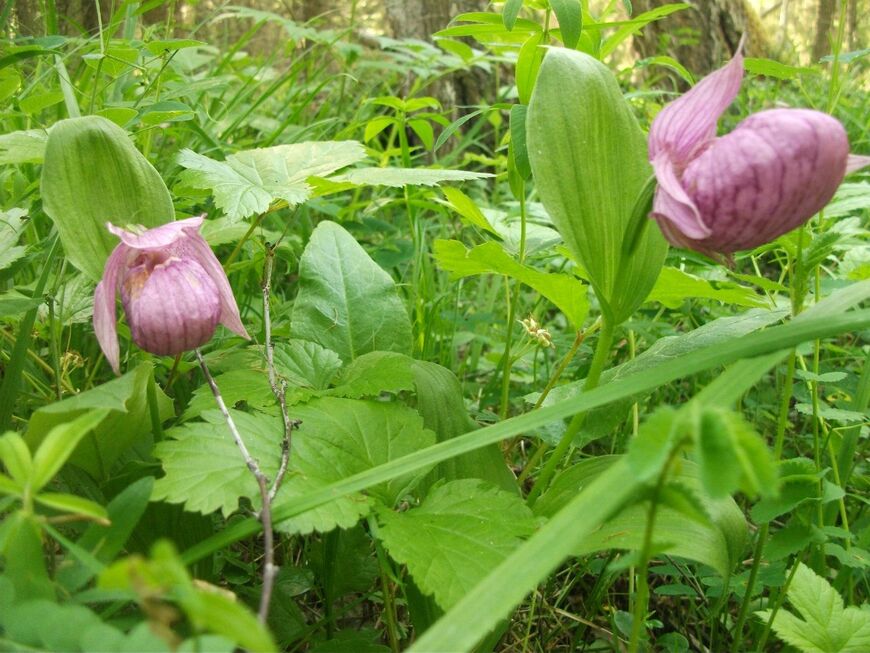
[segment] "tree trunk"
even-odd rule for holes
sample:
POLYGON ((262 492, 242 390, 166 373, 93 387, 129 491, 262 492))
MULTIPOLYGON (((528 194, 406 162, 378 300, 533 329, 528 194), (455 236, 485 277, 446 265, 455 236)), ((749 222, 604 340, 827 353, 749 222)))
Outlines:
MULTIPOLYGON (((722 65, 735 51, 742 35, 747 34, 746 55, 760 57, 768 56, 769 50, 765 33, 760 18, 746 0, 695 0, 693 7, 676 13, 646 26, 642 32, 634 37, 634 47, 640 56, 648 57, 665 52, 675 58, 698 77, 705 75, 722 65)), ((660 0, 635 0, 633 4, 635 16, 661 5, 660 0)))
MULTIPOLYGON (((387 20, 395 38, 412 38, 432 42, 432 34, 446 27, 452 18, 458 14, 473 11, 485 11, 489 0, 384 0, 387 20)), ((439 80, 429 87, 429 93, 438 99, 445 108, 476 105, 480 103, 482 95, 491 81, 482 70, 476 68, 456 72, 446 79, 439 80)))
POLYGON ((836 11, 836 0, 819 0, 816 24, 815 38, 812 50, 812 61, 816 62, 831 51, 829 39, 833 22, 833 18, 836 11))

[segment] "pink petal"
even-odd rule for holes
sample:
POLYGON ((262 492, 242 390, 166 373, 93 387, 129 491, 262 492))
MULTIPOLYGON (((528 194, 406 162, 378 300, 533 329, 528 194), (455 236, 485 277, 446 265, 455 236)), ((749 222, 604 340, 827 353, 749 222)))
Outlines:
POLYGON ((227 277, 220 263, 207 243, 198 233, 193 234, 189 233, 188 237, 184 241, 185 253, 198 262, 209 276, 217 288, 221 303, 220 322, 230 330, 244 338, 249 339, 249 335, 241 321, 239 310, 227 277))
POLYGON ((652 161, 662 152, 669 152, 674 163, 680 167, 684 165, 715 137, 718 119, 738 94, 743 75, 742 39, 733 58, 728 64, 707 76, 681 97, 665 106, 654 119, 649 134, 649 156, 652 161))
POLYGON ((125 245, 119 244, 112 252, 105 265, 103 277, 96 287, 94 297, 94 312, 93 317, 94 331, 101 348, 115 373, 119 373, 120 355, 116 324, 116 296, 121 273, 123 269, 129 250, 125 245))
POLYGON ((189 230, 198 230, 204 220, 204 216, 197 216, 172 222, 148 230, 140 234, 117 227, 108 222, 106 226, 109 231, 120 238, 125 245, 134 249, 145 249, 166 247, 179 239, 189 230))
POLYGON ((870 157, 861 155, 849 154, 847 159, 846 170, 846 174, 849 174, 869 165, 870 167, 870 157))
POLYGON ((682 177, 682 184, 713 233, 700 243, 709 250, 726 253, 757 247, 801 225, 829 202, 844 176, 849 147, 845 131, 837 120, 821 112, 799 109, 775 109, 754 114, 741 122, 733 132, 719 139, 689 164, 682 177))
POLYGON ((671 243, 678 246, 683 246, 682 242, 667 236, 674 230, 664 228, 663 221, 669 222, 679 232, 688 238, 697 240, 708 237, 712 232, 704 222, 697 208, 692 200, 687 194, 676 175, 672 163, 669 159, 667 154, 663 152, 653 160, 653 166, 658 182, 658 186, 653 205, 652 217, 656 219, 662 227, 663 232, 671 243))
POLYGON ((171 356, 201 346, 211 339, 219 319, 221 309, 219 293, 212 279, 195 260, 171 258, 164 263, 156 265, 150 272, 142 267, 130 270, 121 286, 121 294, 127 319, 133 340, 140 348, 153 354, 171 356))

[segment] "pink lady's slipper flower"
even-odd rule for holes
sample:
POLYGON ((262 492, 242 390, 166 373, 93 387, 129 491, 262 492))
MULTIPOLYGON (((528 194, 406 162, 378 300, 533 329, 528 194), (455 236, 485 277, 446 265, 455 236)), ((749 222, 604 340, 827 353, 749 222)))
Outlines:
POLYGON ((830 201, 846 173, 870 164, 870 157, 851 156, 843 125, 827 114, 807 109, 774 109, 756 113, 743 120, 730 134, 716 138, 717 120, 737 96, 743 76, 742 42, 730 63, 701 80, 694 88, 662 109, 653 122, 649 136, 649 155, 658 183, 651 215, 658 223, 665 237, 674 245, 708 253, 727 253, 759 246, 803 224, 830 201))
POLYGON ((107 229, 121 239, 107 261, 102 279, 96 288, 94 299, 94 329, 100 345, 114 371, 119 373, 119 346, 117 337, 115 300, 119 291, 134 343, 143 349, 156 355, 173 355, 201 346, 211 338, 219 322, 242 337, 250 338, 240 319, 239 311, 223 268, 199 232, 204 215, 166 224, 149 230, 132 231, 119 228, 107 222, 107 229))

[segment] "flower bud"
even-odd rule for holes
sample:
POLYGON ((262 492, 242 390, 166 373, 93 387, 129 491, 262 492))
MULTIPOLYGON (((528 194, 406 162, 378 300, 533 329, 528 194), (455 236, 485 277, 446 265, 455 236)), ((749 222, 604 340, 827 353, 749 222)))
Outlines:
POLYGON ((249 337, 241 322, 237 305, 223 269, 206 242, 197 231, 204 220, 201 216, 171 223, 139 233, 107 225, 108 230, 123 240, 109 256, 102 279, 95 290, 94 327, 99 342, 115 373, 119 372, 119 350, 116 327, 115 299, 119 291, 134 343, 146 351, 159 355, 173 355, 201 346, 210 340, 218 323, 222 323, 241 337, 249 337))
POLYGON ((648 149, 658 184, 651 214, 670 243, 706 253, 729 253, 762 245, 803 224, 830 201, 846 173, 870 163, 870 158, 851 155, 844 127, 828 114, 804 109, 773 109, 748 116, 729 134, 716 139, 716 122, 738 93, 743 73, 743 60, 740 47, 731 62, 698 83, 693 89, 661 110, 651 126, 648 149))

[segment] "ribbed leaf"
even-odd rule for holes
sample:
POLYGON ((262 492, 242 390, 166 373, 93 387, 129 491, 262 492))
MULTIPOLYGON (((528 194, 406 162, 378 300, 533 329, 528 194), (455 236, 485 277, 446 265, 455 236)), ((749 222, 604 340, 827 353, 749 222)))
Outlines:
POLYGON ((119 225, 136 224, 152 227, 172 221, 175 216, 170 195, 159 174, 135 147, 124 130, 103 117, 89 116, 61 121, 54 125, 49 134, 42 174, 42 190, 44 209, 57 225, 62 244, 70 262, 95 281, 101 278, 105 261, 119 241, 104 228, 107 220, 119 225))
POLYGON ((583 266, 605 310, 616 323, 623 321, 643 302, 657 280, 668 246, 657 229, 646 229, 635 251, 627 259, 622 252, 635 201, 652 171, 648 165, 645 139, 622 95, 614 76, 606 66, 584 53, 562 49, 550 49, 542 64, 527 114, 528 153, 536 185, 544 205, 571 252, 583 266))

